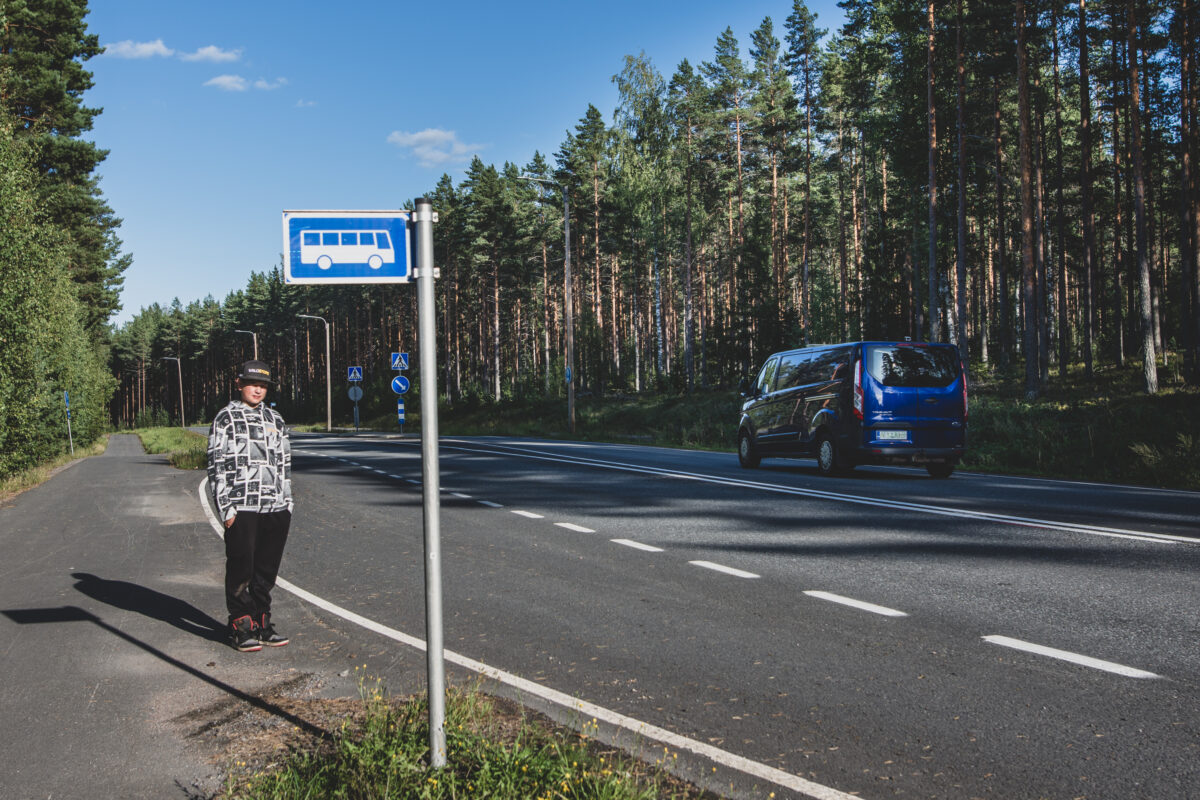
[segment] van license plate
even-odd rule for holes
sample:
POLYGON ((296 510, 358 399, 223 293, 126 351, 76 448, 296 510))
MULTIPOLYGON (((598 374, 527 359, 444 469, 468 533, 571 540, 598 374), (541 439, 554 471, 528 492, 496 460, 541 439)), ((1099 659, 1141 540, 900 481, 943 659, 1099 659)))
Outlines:
POLYGON ((907 431, 903 430, 882 430, 877 432, 877 438, 882 441, 907 441, 907 431))

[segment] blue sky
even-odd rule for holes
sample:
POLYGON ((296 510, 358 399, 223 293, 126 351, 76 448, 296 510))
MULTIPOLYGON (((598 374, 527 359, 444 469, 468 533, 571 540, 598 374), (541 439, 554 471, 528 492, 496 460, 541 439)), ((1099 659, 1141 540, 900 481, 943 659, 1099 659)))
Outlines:
MULTIPOLYGON (((96 86, 85 95, 86 105, 103 108, 90 138, 111 152, 100 168, 102 190, 123 223, 119 235, 135 261, 126 274, 118 325, 147 305, 223 297, 245 286, 249 274, 276 266, 282 248, 280 219, 283 209, 394 209, 432 189, 443 172, 457 181, 474 154, 490 164, 525 163, 540 150, 549 160, 592 102, 610 122, 617 96, 611 79, 627 55, 644 51, 667 80, 684 57, 695 65, 712 58, 717 35, 731 26, 747 59, 751 32, 769 15, 781 40, 792 0, 690 1, 616 0, 604 4, 545 0, 512 4, 465 2, 410 4, 367 0, 339 5, 305 1, 176 3, 159 0, 95 0, 86 22, 109 52, 88 62, 96 86)), ((819 26, 832 30, 843 20, 834 0, 812 0, 819 26)))

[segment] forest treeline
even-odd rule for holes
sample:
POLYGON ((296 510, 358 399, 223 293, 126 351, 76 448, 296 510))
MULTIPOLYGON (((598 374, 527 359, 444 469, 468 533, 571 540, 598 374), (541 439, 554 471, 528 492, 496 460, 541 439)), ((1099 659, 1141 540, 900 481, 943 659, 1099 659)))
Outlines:
POLYGON ((40 463, 68 449, 67 401, 71 412, 71 432, 76 444, 90 442, 111 426, 110 400, 116 387, 109 360, 110 317, 118 308, 122 275, 129 263, 115 234, 119 223, 101 194, 96 169, 107 153, 83 138, 99 111, 83 104, 82 95, 93 83, 83 64, 102 50, 96 37, 87 33, 85 0, 0 0, 0 479, 40 463))
MULTIPOLYGON (((730 28, 720 33, 710 56, 661 74, 646 54, 627 56, 614 78, 619 100, 610 120, 590 104, 554 155, 499 167, 474 159, 459 184, 446 175, 428 193, 440 218, 435 227, 441 387, 449 400, 564 392, 565 296, 573 303, 576 387, 594 393, 730 385, 773 349, 811 342, 909 337, 957 343, 970 369, 1021 372, 1031 399, 1064 371, 1141 362, 1149 394, 1165 358, 1179 359, 1193 382, 1200 362, 1195 54, 1197 2, 933 2, 845 0, 845 24, 829 36, 801 0, 795 0, 779 27, 769 17, 741 43, 730 28), (570 286, 564 283, 564 201, 569 210, 570 286)), ((278 402, 314 419, 324 408, 324 332, 320 322, 297 319, 297 312, 323 316, 331 324, 335 383, 348 365, 363 365, 385 402, 390 350, 415 350, 415 294, 409 287, 292 287, 275 270, 253 273, 246 288, 224 299, 147 309, 115 333, 114 363, 122 384, 113 411, 125 421, 154 406, 177 413, 174 364, 159 357, 180 356, 191 418, 206 418, 229 389, 229 363, 248 355, 254 343, 285 377, 278 402)))

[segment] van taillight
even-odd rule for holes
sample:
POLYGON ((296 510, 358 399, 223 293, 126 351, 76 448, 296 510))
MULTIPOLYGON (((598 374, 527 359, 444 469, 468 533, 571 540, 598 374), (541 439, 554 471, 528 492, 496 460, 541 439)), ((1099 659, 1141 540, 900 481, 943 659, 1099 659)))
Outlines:
POLYGON ((864 400, 863 396, 861 372, 862 370, 862 361, 858 360, 855 365, 853 392, 853 407, 855 415, 859 420, 863 419, 864 400))
POLYGON ((967 380, 965 372, 965 368, 960 362, 960 366, 962 379, 963 419, 965 423, 967 419, 968 415, 968 395, 967 380))

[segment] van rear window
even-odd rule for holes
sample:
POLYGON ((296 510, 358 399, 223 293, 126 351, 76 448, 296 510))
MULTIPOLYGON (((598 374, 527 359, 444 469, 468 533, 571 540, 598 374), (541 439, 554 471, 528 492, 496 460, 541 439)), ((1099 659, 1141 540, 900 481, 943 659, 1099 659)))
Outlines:
POLYGON ((885 386, 904 387, 946 387, 958 377, 960 367, 954 350, 948 347, 884 346, 871 346, 866 348, 866 367, 872 377, 885 386))

